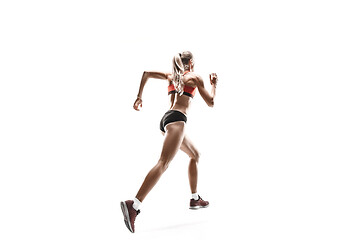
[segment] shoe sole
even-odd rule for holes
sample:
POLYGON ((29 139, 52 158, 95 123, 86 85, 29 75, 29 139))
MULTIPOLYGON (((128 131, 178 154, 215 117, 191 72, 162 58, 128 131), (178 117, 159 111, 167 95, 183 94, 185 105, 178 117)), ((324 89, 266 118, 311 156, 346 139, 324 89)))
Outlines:
POLYGON ((202 208, 206 208, 210 205, 209 204, 205 206, 190 206, 189 209, 193 210, 197 210, 202 208))
POLYGON ((130 231, 130 232, 134 233, 134 232, 131 226, 129 214, 127 206, 125 202, 121 202, 120 205, 123 213, 124 219, 124 221, 126 226, 130 231))

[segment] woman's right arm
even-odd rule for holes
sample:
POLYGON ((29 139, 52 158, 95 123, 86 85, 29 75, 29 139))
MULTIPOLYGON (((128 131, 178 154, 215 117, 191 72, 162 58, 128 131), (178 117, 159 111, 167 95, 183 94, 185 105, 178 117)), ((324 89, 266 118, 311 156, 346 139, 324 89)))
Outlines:
POLYGON ((169 80, 171 76, 171 74, 170 73, 160 72, 148 71, 144 71, 140 84, 138 93, 137 98, 134 103, 133 108, 138 111, 139 110, 139 106, 142 107, 142 96, 143 90, 148 79, 151 78, 166 80, 169 80))
POLYGON ((218 79, 216 73, 212 73, 211 75, 210 73, 210 83, 212 86, 210 93, 205 89, 204 84, 204 83, 201 77, 199 76, 196 77, 196 84, 198 88, 200 94, 209 107, 213 107, 214 105, 214 100, 216 93, 216 87, 218 79))

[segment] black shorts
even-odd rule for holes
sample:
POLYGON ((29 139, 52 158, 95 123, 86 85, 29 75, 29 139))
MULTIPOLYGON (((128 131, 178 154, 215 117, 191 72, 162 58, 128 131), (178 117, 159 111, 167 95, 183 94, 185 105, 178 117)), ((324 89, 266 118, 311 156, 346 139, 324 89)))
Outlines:
POLYGON ((170 110, 165 113, 160 122, 160 130, 165 133, 165 126, 170 123, 180 121, 184 121, 185 123, 187 122, 187 118, 186 115, 179 111, 175 110, 170 110))

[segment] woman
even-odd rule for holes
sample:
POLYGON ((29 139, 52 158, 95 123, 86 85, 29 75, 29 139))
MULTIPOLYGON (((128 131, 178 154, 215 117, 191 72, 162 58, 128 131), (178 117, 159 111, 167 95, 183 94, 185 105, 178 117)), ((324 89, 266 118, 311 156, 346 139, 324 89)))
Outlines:
POLYGON ((171 103, 170 110, 165 113, 160 123, 160 129, 165 137, 161 154, 159 161, 150 171, 147 175, 134 200, 129 200, 120 203, 124 216, 124 220, 127 227, 131 232, 135 231, 134 223, 136 217, 140 212, 139 208, 141 203, 158 181, 179 149, 183 150, 190 157, 189 172, 189 181, 192 194, 192 198, 190 201, 190 209, 195 209, 207 207, 209 203, 201 198, 197 193, 197 164, 199 157, 198 152, 190 140, 185 134, 185 124, 187 120, 186 115, 197 87, 201 96, 211 108, 214 104, 217 80, 217 76, 215 73, 210 75, 210 81, 212 88, 210 94, 204 87, 203 79, 192 71, 195 69, 192 53, 187 51, 176 55, 173 59, 173 73, 153 72, 144 72, 141 82, 138 95, 133 107, 135 110, 139 110, 139 106, 142 106, 142 92, 148 78, 154 78, 168 80, 170 84, 168 88, 171 99, 171 103))

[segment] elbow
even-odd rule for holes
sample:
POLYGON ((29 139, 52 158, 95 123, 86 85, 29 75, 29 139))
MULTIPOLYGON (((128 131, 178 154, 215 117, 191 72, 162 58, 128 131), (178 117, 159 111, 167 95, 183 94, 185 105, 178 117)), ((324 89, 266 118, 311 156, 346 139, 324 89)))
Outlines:
POLYGON ((214 99, 212 98, 208 103, 209 108, 210 107, 214 107, 214 99))

